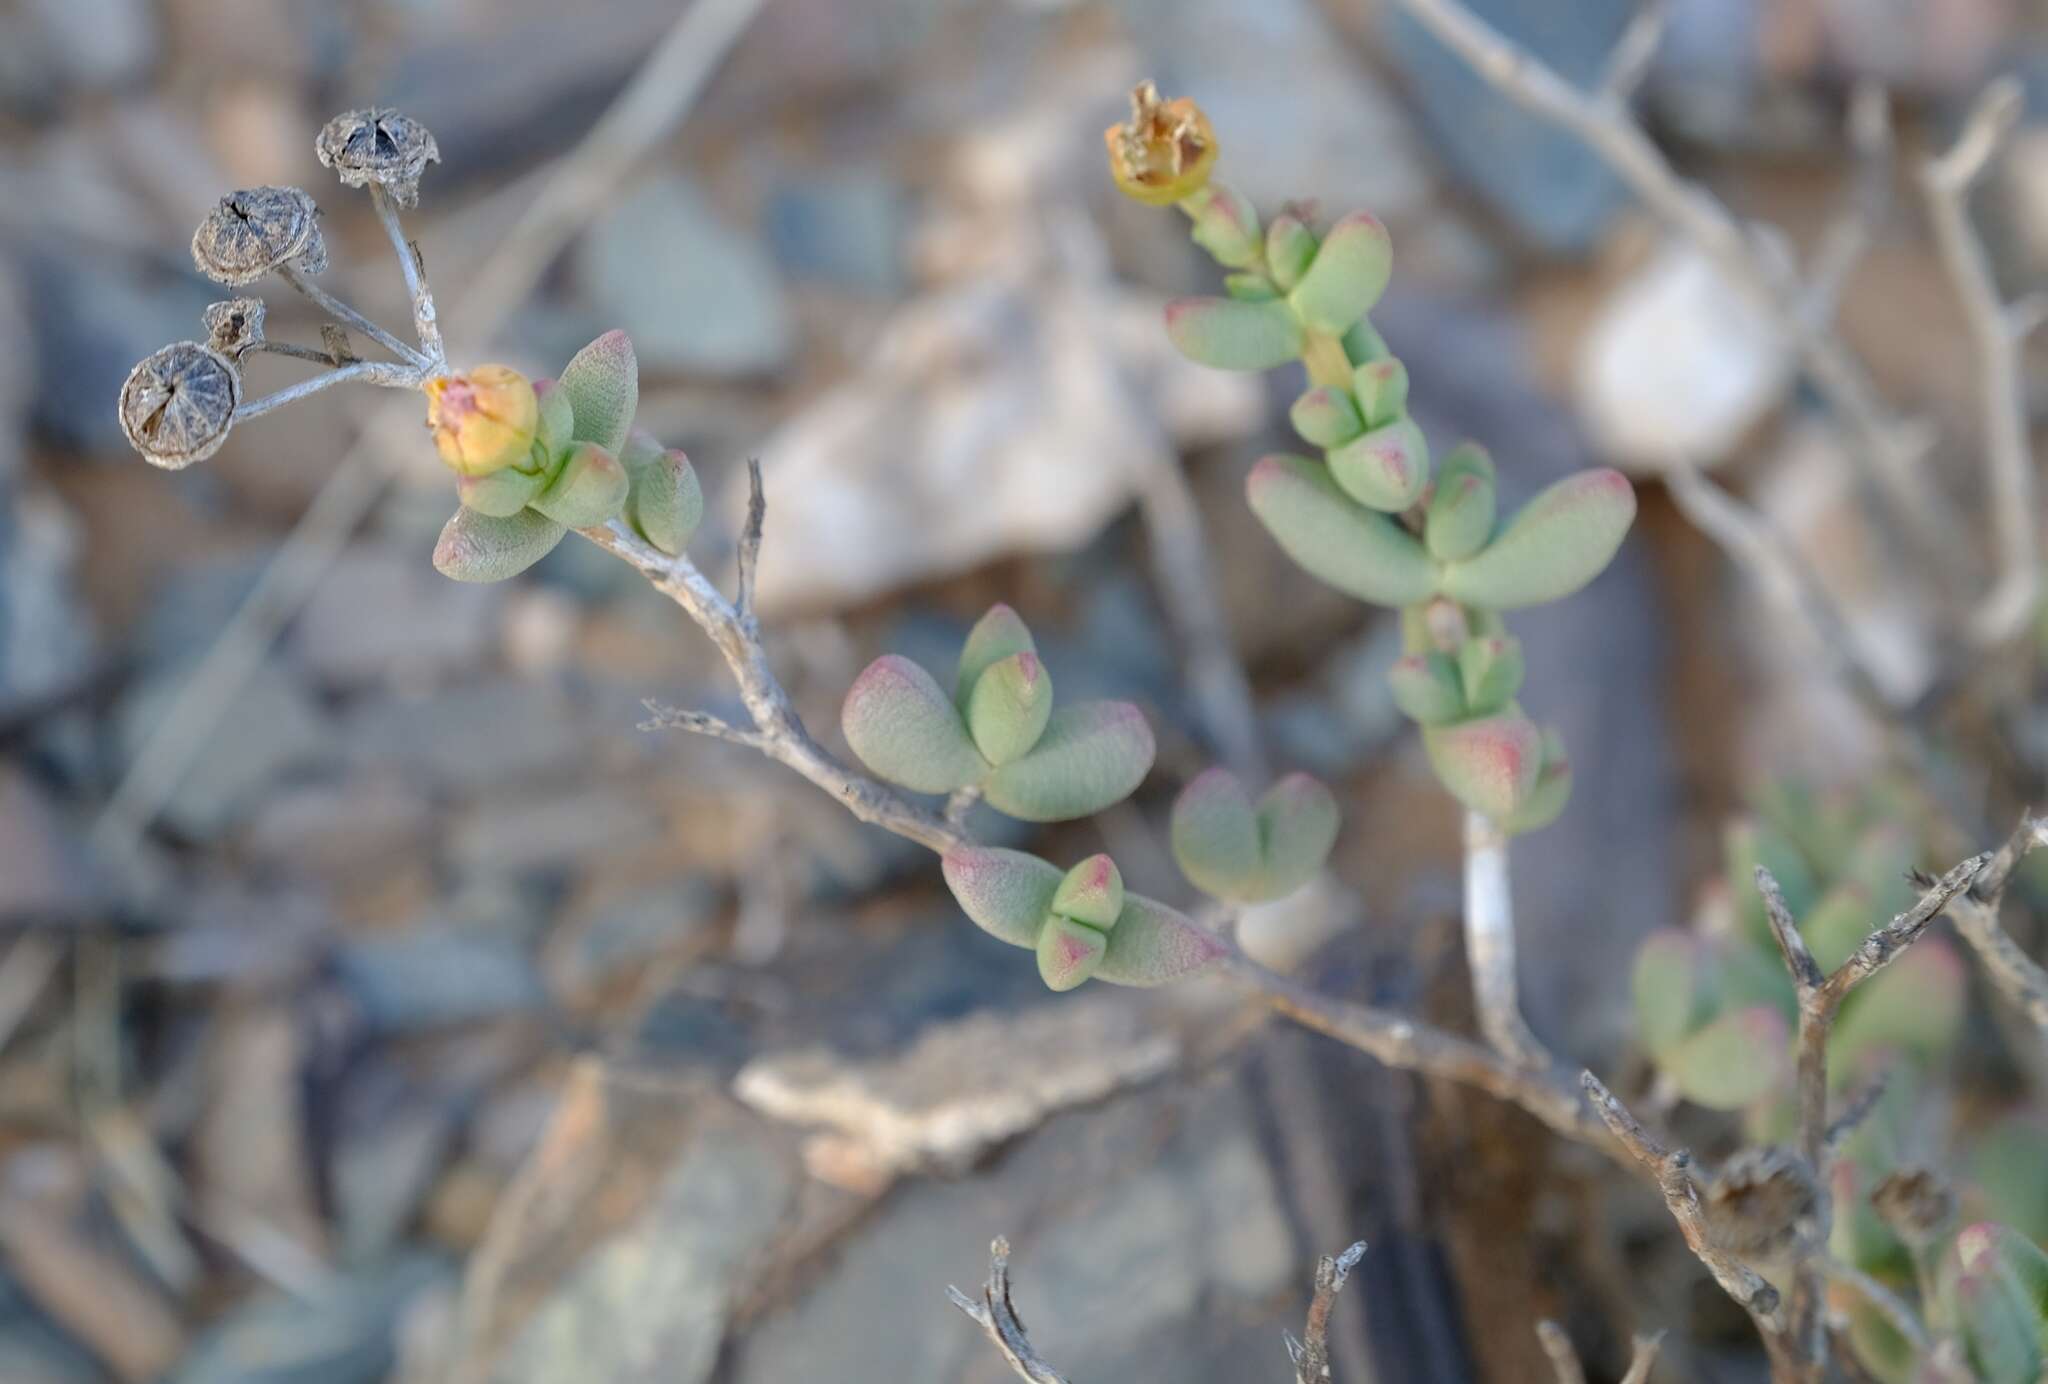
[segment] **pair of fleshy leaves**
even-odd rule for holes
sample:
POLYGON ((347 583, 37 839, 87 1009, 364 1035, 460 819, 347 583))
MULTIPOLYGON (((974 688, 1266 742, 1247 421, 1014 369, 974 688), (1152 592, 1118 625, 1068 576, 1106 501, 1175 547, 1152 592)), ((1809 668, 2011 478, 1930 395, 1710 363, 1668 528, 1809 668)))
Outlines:
POLYGON ((1326 786, 1307 774, 1290 774, 1277 782, 1255 802, 1241 781, 1227 769, 1213 768, 1192 779, 1176 800, 1171 816, 1170 837, 1173 854, 1184 875, 1207 895, 1236 903, 1262 903, 1282 898, 1308 883, 1327 861, 1341 823, 1337 802, 1326 786))
POLYGON ((1269 370, 1303 354, 1310 332, 1341 337, 1370 310, 1383 293, 1391 274, 1391 243, 1383 224, 1367 213, 1354 213, 1339 220, 1319 242, 1299 219, 1289 214, 1276 218, 1260 246, 1256 215, 1242 197, 1227 189, 1212 186, 1211 195, 1196 214, 1194 237, 1225 265, 1252 271, 1230 277, 1230 297, 1193 297, 1175 301, 1166 309, 1169 339, 1190 359, 1216 368, 1246 371, 1269 370))
POLYGON ((459 481, 460 507, 444 528, 434 552, 435 567, 453 579, 474 582, 502 581, 526 569, 550 552, 571 528, 596 527, 621 516, 647 543, 672 556, 682 553, 703 517, 703 496, 695 473, 683 451, 664 448, 647 433, 631 428, 638 401, 637 359, 630 339, 620 330, 596 338, 573 357, 558 380, 534 383, 541 406, 541 438, 549 469, 539 474, 511 468, 459 481))
MULTIPOLYGON (((1001 848, 961 845, 945 853, 943 874, 957 901, 973 922, 991 935, 1014 946, 1037 950, 1045 929, 1062 915, 1054 912, 1054 902, 1070 874, 1028 853, 1001 848)), ((1226 954, 1223 942, 1172 907, 1119 888, 1121 900, 1112 924, 1095 930, 1107 938, 1091 976, 1111 983, 1134 986, 1157 986, 1200 971, 1226 954)))
POLYGON ((1468 543, 1479 519, 1486 530, 1467 556, 1446 559, 1437 553, 1458 551, 1464 543, 1430 545, 1388 515, 1360 504, 1341 489, 1324 463, 1298 456, 1272 455, 1255 464, 1246 482, 1249 505, 1289 557, 1313 576, 1357 599, 1387 606, 1407 606, 1438 596, 1496 612, 1553 601, 1581 589, 1610 563, 1637 512, 1633 488, 1619 472, 1604 468, 1584 471, 1557 482, 1534 497, 1498 532, 1492 532, 1491 481, 1475 462, 1453 476, 1449 465, 1429 503, 1431 512, 1451 515, 1450 527, 1470 526, 1456 536, 1468 543))
POLYGON ((845 699, 841 726, 854 753, 876 775, 913 791, 941 794, 978 786, 990 806, 1027 821, 1062 821, 1093 814, 1129 795, 1149 772, 1155 752, 1154 738, 1140 711, 1128 702, 1102 701, 1054 707, 1051 684, 1026 625, 1007 605, 996 605, 971 630, 960 656, 953 698, 918 663, 893 654, 874 661, 855 681, 845 699))

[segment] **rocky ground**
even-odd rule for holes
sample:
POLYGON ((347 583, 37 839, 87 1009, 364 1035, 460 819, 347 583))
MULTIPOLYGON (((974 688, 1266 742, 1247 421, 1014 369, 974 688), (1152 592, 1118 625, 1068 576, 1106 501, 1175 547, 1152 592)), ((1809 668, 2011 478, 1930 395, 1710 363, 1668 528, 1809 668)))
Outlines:
MULTIPOLYGON (((992 1235, 1014 1241, 1019 1305, 1077 1380, 1285 1379, 1315 1257, 1362 1237, 1374 1246, 1337 1316, 1339 1380, 1537 1378, 1533 1319, 1560 1314, 1604 1367, 1636 1327, 1669 1326, 1698 1342, 1671 1377, 1745 1378, 1742 1325, 1673 1252, 1658 1212, 1520 1117, 1272 1024, 1220 989, 1060 999, 959 917, 926 857, 733 746, 640 730, 643 697, 739 713, 713 650, 630 570, 573 541, 506 587, 447 584, 427 560, 452 494, 429 449, 342 462, 372 401, 336 392, 242 428, 206 467, 169 477, 125 450, 111 404, 131 362, 197 328, 212 291, 185 261, 190 227, 230 187, 299 182, 327 205, 334 283, 389 322, 405 316, 376 225, 312 160, 312 133, 333 108, 388 101, 425 120, 441 144, 415 234, 449 303, 674 18, 669 1, 26 0, 0 11, 0 1288, 0 1378, 25 1384, 369 1384, 374 1381, 1000 1380, 1005 1368, 942 1292, 979 1283, 992 1235), (276 639, 210 703, 184 695, 318 495, 376 495, 276 639), (154 743, 191 752, 136 832, 107 806, 154 743)), ((1511 499, 1594 460, 1717 462, 1794 537, 1902 686, 1930 670, 1895 563, 1843 514, 1847 469, 1775 340, 1575 142, 1510 109, 1418 31, 1351 0, 771 0, 696 111, 570 245, 497 337, 451 344, 546 375, 598 330, 624 326, 639 346, 645 423, 690 452, 714 497, 702 553, 724 579, 747 456, 763 459, 770 503, 760 588, 775 663, 823 737, 851 675, 885 648, 937 663, 993 599, 1026 611, 1066 694, 1135 698, 1161 733, 1160 770, 1130 807, 1035 838, 1057 853, 1113 847, 1134 889, 1185 899, 1162 844, 1165 803, 1210 758, 1135 500, 1158 466, 1187 467, 1274 760, 1337 784, 1347 812, 1335 873, 1306 905, 1259 920, 1260 945, 1329 988, 1461 1021, 1455 822, 1378 677, 1397 634, 1289 567, 1242 507, 1241 475, 1285 428, 1282 393, 1180 362, 1158 329, 1158 303, 1202 274, 1171 220, 1113 199, 1098 140, 1137 77, 1198 95, 1223 137, 1228 175, 1258 202, 1371 208, 1394 230, 1398 283, 1381 314, 1431 437, 1489 444, 1511 499)), ((1619 1062, 1632 940, 1678 916, 1712 861, 1718 819, 1761 772, 1854 777, 1876 750, 1792 636, 1649 482, 1638 535, 1590 592, 1526 618, 1532 713, 1563 726, 1578 774, 1574 809, 1515 861, 1532 1021, 1580 1059, 1619 1062)), ((1841 97, 1858 75, 1895 86, 1910 139, 1943 139, 1994 56, 2048 94, 2048 46, 1991 0, 1773 5, 1686 0, 1645 93, 1653 128, 1717 192, 1811 246, 1851 194, 1841 97)), ((1845 297, 1843 329, 1898 404, 1970 436, 1975 395, 1958 313, 1905 186, 1845 297)), ((2048 126, 2033 125, 1981 200, 1991 249, 2016 286, 2048 258, 2048 126)), ((1632 6, 1484 1, 1572 78, 1594 78, 1632 6)), ((313 337, 313 318, 273 295, 271 334, 313 337)))

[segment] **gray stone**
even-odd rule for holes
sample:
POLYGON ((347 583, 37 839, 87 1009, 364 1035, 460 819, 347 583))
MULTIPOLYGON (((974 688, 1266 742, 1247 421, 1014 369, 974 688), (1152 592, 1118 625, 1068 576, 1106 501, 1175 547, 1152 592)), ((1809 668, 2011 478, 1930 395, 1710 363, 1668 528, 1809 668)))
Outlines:
MULTIPOLYGON (((1554 253, 1576 254, 1588 251, 1614 212, 1628 202, 1627 190, 1580 138, 1532 114, 1497 90, 1401 9, 1386 11, 1394 58, 1403 70, 1422 117, 1452 168, 1541 248, 1554 253)), ((1585 88, 1596 84, 1635 7, 1630 0, 1584 0, 1561 6, 1549 0, 1471 0, 1470 10, 1554 68, 1565 81, 1585 88)))
POLYGON ((347 688, 375 683, 417 686, 482 662, 495 636, 495 613, 503 594, 500 587, 447 581, 434 571, 425 552, 414 548, 380 544, 354 547, 329 572, 295 623, 292 652, 316 679, 347 688))
POLYGON ((893 296, 903 285, 902 255, 906 226, 901 190, 890 180, 866 170, 799 175, 771 194, 765 209, 764 228, 775 257, 790 274, 877 296, 893 296))
POLYGON ((28 256, 35 341, 40 348, 39 383, 34 402, 36 424, 43 433, 81 451, 132 460, 113 405, 132 366, 166 343, 199 336, 201 311, 217 294, 193 275, 168 273, 122 256, 74 256, 45 247, 28 256))
POLYGON ((1219 1368, 1223 1361, 1279 1361, 1278 1332, 1298 1328, 1308 1262, 1296 1249, 1275 1179, 1252 1133, 1256 1122, 1241 1086, 1224 1083, 1170 1092, 1150 1090, 1058 1117, 971 1178, 903 1183, 840 1248, 828 1273, 755 1326, 734 1350, 732 1378, 742 1384, 769 1384, 801 1376, 807 1362, 829 1357, 844 1384, 931 1384, 962 1380, 993 1384, 1010 1376, 976 1328, 957 1314, 932 1310, 946 1283, 972 1290, 985 1275, 987 1242, 999 1232, 1012 1239, 1015 1298, 1039 1346, 1073 1378, 1157 1380, 1258 1377, 1219 1368), (875 1322, 916 1322, 916 1330, 875 1332, 875 1322))
POLYGON ((556 870, 644 844, 653 837, 659 823, 653 806, 625 789, 603 784, 545 794, 493 796, 465 811, 453 824, 448 844, 449 862, 460 871, 486 876, 556 870))
MULTIPOLYGON (((82 539, 70 514, 53 494, 41 491, 20 496, 9 506, 6 479, 0 475, 0 704, 54 691, 85 673, 96 644, 93 623, 74 592, 71 576, 82 539)), ((0 430, 8 425, 0 416, 0 430)))
MULTIPOLYGON (((199 839, 209 839, 234 825, 257 806, 269 788, 288 774, 331 761, 336 750, 331 720, 282 668, 271 662, 254 673, 215 721, 210 735, 164 806, 163 819, 178 830, 199 839)), ((186 683, 191 669, 182 666, 148 681, 125 701, 119 712, 120 741, 125 757, 132 761, 186 683)))
POLYGON ((610 1384, 704 1384, 717 1362, 741 1271, 776 1230, 795 1190, 792 1171, 786 1160, 763 1156, 758 1141, 735 1129, 713 1128, 699 1132, 677 1160, 656 1201, 636 1223, 601 1245, 524 1325, 491 1374, 493 1384, 556 1384, 563 1380, 600 1379, 610 1384))
POLYGON ((358 702, 344 718, 342 733, 351 757, 367 764, 394 766, 426 782, 464 794, 490 793, 526 779, 541 778, 576 764, 588 740, 574 703, 559 689, 544 683, 504 681, 466 683, 417 697, 381 697, 358 702))
POLYGON ((700 875, 637 892, 607 902, 580 925, 573 926, 551 950, 548 967, 552 980, 571 994, 616 976, 686 941, 707 927, 724 904, 724 891, 700 875))
POLYGON ((413 1253, 363 1272, 334 1277, 307 1298, 264 1297, 238 1307, 201 1337, 167 1379, 167 1384, 381 1384, 395 1363, 394 1329, 408 1304, 446 1278, 446 1266, 434 1257, 413 1253))
POLYGON ((577 263, 594 304, 605 318, 631 334, 643 369, 741 375, 774 370, 785 361, 793 345, 793 324, 774 265, 754 240, 722 222, 694 186, 679 177, 646 181, 602 218, 583 242, 577 263))
POLYGON ((531 1011, 545 1002, 544 988, 523 939, 486 934, 480 931, 437 928, 349 941, 336 949, 333 961, 338 976, 369 1028, 381 1033, 420 1032, 531 1011))

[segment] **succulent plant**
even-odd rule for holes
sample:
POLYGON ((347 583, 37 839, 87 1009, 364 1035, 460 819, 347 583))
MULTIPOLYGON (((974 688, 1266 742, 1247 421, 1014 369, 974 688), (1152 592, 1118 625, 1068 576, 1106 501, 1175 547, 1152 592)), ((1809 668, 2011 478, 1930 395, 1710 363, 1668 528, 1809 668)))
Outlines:
POLYGON ((896 654, 877 659, 855 680, 845 700, 841 726, 854 753, 878 776, 915 792, 938 793, 977 790, 994 808, 1025 821, 1060 821, 1090 815, 1126 797, 1143 779, 1154 761, 1154 738, 1140 711, 1130 703, 1106 701, 1055 707, 1052 682, 1025 623, 1009 606, 999 604, 988 611, 969 633, 959 657, 952 696, 921 666, 896 654))
POLYGON ((1520 651, 1499 627, 1499 613, 1561 598, 1583 587, 1611 561, 1635 514, 1634 490, 1618 472, 1601 468, 1565 478, 1534 497, 1505 524, 1497 524, 1494 467, 1484 451, 1466 444, 1451 451, 1433 476, 1429 445, 1408 410, 1409 375, 1369 320, 1393 270, 1391 239, 1379 220, 1362 212, 1341 216, 1319 234, 1300 210, 1284 211, 1263 229, 1249 201, 1211 175, 1217 145, 1207 119, 1186 99, 1163 103, 1149 83, 1134 95, 1132 120, 1107 132, 1113 179, 1124 192, 1151 205, 1177 204, 1192 222, 1191 238, 1227 271, 1223 295, 1179 299, 1166 308, 1166 333, 1189 359, 1220 369, 1260 372, 1300 360, 1308 385, 1289 411, 1294 430, 1321 456, 1271 455, 1255 464, 1245 484, 1251 509, 1289 557, 1312 575, 1361 601, 1400 608, 1413 638, 1392 675, 1397 703, 1420 724, 1434 772, 1456 799, 1511 832, 1533 830, 1556 818, 1570 796, 1570 767, 1560 742, 1533 724, 1512 700, 1521 678, 1520 651))
POLYGON ((703 516, 702 491, 686 455, 631 429, 638 398, 637 364, 630 339, 616 330, 598 338, 573 356, 558 380, 528 381, 508 366, 486 365, 429 382, 429 423, 442 458, 457 472, 460 507, 444 528, 433 555, 436 568, 457 581, 493 582, 518 574, 551 551, 570 529, 600 526, 618 517, 661 552, 680 554, 703 516))
POLYGON ((1335 842, 1339 824, 1339 806, 1327 787, 1306 773, 1286 775, 1255 802, 1238 778, 1225 768, 1212 768, 1191 781, 1176 800, 1171 817, 1171 847, 1184 876, 1212 897, 1239 903, 1262 903, 1283 897, 1302 887, 1323 867, 1335 842))
POLYGON ((999 940, 1036 951, 1041 976, 1054 991, 1072 989, 1091 977, 1120 985, 1154 986, 1195 973, 1226 955, 1224 945, 1212 934, 1169 906, 1124 890, 1120 874, 1107 855, 1092 856, 1066 872, 1027 852, 963 845, 947 852, 942 865, 946 882, 970 920, 999 940))

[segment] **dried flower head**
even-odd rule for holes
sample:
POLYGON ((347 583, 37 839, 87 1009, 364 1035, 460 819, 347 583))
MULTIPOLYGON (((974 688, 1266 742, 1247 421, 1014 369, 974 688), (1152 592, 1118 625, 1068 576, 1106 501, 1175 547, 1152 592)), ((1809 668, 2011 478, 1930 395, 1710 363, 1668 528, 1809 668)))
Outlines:
POLYGON ((1744 1149, 1728 1159, 1705 1192, 1708 1214, 1716 1243, 1744 1258, 1773 1258, 1812 1241, 1818 1230, 1819 1191, 1805 1162, 1784 1149, 1744 1149))
POLYGON ((203 323, 208 335, 208 344, 217 351, 237 361, 244 351, 263 342, 266 308, 262 299, 251 297, 239 297, 208 305, 203 314, 203 323))
POLYGON ((1954 1193, 1938 1175, 1925 1168, 1907 1168, 1888 1174, 1873 1190, 1871 1201, 1878 1215, 1906 1244, 1916 1249, 1932 1244, 1947 1230, 1957 1214, 1957 1200, 1954 1193))
POLYGON ((421 123, 389 107, 349 111, 329 121, 317 137, 316 152, 321 164, 336 171, 345 186, 358 188, 373 184, 385 188, 400 206, 416 206, 419 181, 428 163, 440 161, 436 140, 421 123))
POLYGON ((1119 189, 1136 200, 1152 205, 1168 205, 1190 196, 1206 184, 1218 151, 1214 133, 1207 116, 1188 97, 1162 102, 1155 84, 1146 80, 1132 92, 1132 119, 1105 131, 1112 175, 1119 189))
POLYGON ((161 349, 137 365, 124 382, 118 407, 123 430, 131 445, 149 462, 165 469, 178 470, 211 456, 221 446, 232 426, 242 384, 236 366, 217 349, 195 342, 178 342, 161 349))
POLYGON ((239 190, 223 197, 194 233, 191 252, 198 268, 215 281, 232 287, 248 283, 288 263, 307 273, 322 273, 327 263, 325 244, 318 225, 318 208, 310 195, 299 188, 269 186, 239 190))
POLYGON ((428 422, 441 458, 455 471, 467 477, 485 476, 512 466, 529 465, 537 446, 540 417, 539 403, 531 382, 508 366, 487 363, 463 374, 440 376, 424 386, 429 401, 428 422))

